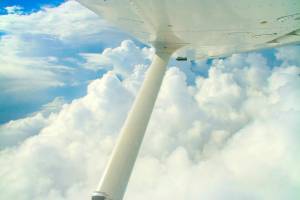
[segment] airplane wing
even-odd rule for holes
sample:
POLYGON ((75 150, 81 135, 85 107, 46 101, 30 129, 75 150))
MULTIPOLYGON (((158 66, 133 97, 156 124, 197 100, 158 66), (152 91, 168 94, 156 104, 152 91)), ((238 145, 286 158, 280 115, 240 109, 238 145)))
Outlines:
POLYGON ((181 56, 190 56, 196 59, 209 58, 229 55, 235 53, 244 52, 296 43, 300 42, 300 0, 201 0, 78 0, 79 2, 130 34, 136 37, 145 43, 154 45, 156 49, 163 51, 165 46, 183 49, 178 53, 187 54, 181 56))
POLYGON ((181 55, 185 53, 188 59, 207 58, 229 55, 233 53, 250 51, 300 42, 300 0, 78 0, 79 2, 144 42, 154 46, 156 53, 145 77, 144 81, 124 124, 109 161, 96 191, 92 196, 92 200, 122 200, 149 121, 167 66, 170 57, 175 51, 180 61, 187 59, 181 55))

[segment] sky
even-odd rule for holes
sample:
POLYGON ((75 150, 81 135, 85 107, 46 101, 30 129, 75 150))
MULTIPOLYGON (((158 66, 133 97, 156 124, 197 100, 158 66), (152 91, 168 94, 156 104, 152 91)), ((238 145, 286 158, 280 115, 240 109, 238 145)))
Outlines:
MULTIPOLYGON (((123 123, 141 84, 154 52, 153 48, 143 44, 115 27, 74 1, 14 1, 2 0, 0 6, 0 199, 37 200, 41 199, 58 200, 80 200, 88 198, 97 185, 123 123)), ((147 132, 144 142, 124 199, 133 200, 166 199, 179 200, 185 199, 194 200, 204 199, 209 200, 279 200, 283 199, 294 200, 300 199, 300 127, 300 89, 300 45, 292 45, 284 47, 249 53, 237 54, 221 59, 180 63, 171 59, 147 132)))

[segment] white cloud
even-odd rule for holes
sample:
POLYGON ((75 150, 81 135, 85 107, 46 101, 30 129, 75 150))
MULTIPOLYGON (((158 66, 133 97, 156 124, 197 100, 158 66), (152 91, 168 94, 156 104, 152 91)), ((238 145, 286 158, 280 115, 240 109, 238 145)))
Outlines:
POLYGON ((4 148, 12 146, 17 145, 23 141, 25 139, 31 136, 38 134, 41 129, 45 127, 48 123, 49 119, 45 118, 42 114, 39 113, 34 116, 9 122, 4 125, 0 126, 0 139, 1 137, 0 145, 0 149, 4 149, 4 148))
POLYGON ((65 97, 56 97, 53 101, 42 106, 42 110, 38 112, 42 112, 44 115, 48 115, 52 113, 55 113, 61 110, 64 104, 66 104, 66 102, 64 98, 65 97))
POLYGON ((43 106, 41 110, 25 118, 12 121, 0 126, 0 150, 10 147, 14 147, 20 144, 28 138, 38 134, 44 127, 49 125, 56 117, 56 113, 60 111, 65 103, 66 103, 63 97, 57 97, 51 102, 43 106))
MULTIPOLYGON (((300 160, 298 155, 300 144, 299 139, 300 107, 298 102, 300 91, 299 67, 285 65, 280 67, 271 68, 260 54, 234 55, 224 60, 215 60, 210 69, 207 78, 195 76, 195 85, 186 84, 190 73, 183 73, 177 66, 168 69, 137 164, 126 195, 126 199, 136 200, 149 199, 189 199, 193 200, 202 199, 216 200, 225 199, 273 199, 300 199, 300 160)), ((113 72, 108 72, 102 78, 89 83, 87 95, 63 106, 61 110, 50 118, 44 118, 36 116, 7 124, 11 129, 3 129, 3 135, 11 130, 29 135, 21 144, 2 150, 0 154, 0 199, 36 200, 41 199, 87 199, 96 186, 120 129, 144 75, 148 59, 152 54, 150 49, 139 50, 131 41, 125 41, 119 48, 105 50, 101 55, 107 58, 105 66, 110 66, 113 72), (115 75, 120 73, 124 76, 122 81, 115 75), (125 72, 120 69, 125 64, 125 72), (124 61, 125 56, 130 58, 124 61)), ((87 61, 96 63, 91 57, 87 56, 87 61)))
POLYGON ((9 14, 21 14, 22 12, 22 10, 23 8, 19 6, 7 6, 9 7, 5 7, 6 12, 9 14))
POLYGON ((111 35, 110 44, 117 43, 122 38, 127 38, 124 34, 109 25, 95 14, 74 1, 68 1, 56 7, 46 7, 36 12, 25 14, 19 11, 21 8, 15 6, 6 8, 8 13, 5 15, 0 15, 0 31, 6 33, 0 37, 0 61, 1 65, 0 72, 0 88, 5 94, 18 96, 30 92, 44 91, 49 88, 77 85, 86 80, 82 77, 77 79, 79 73, 81 77, 87 70, 82 67, 80 62, 81 58, 80 53, 92 51, 103 48, 107 43, 106 38, 111 35))
POLYGON ((1 15, 0 18, 1 22, 0 25, 0 29, 10 33, 17 34, 46 34, 55 36, 60 39, 65 40, 69 38, 79 38, 84 35, 86 36, 95 34, 100 32, 111 27, 101 19, 95 14, 81 6, 80 4, 74 1, 69 1, 64 3, 57 7, 52 8, 50 7, 45 7, 41 10, 27 15, 17 14, 9 12, 8 15, 1 15), (86 23, 82 23, 83 20, 86 23))
POLYGON ((282 60, 283 60, 285 65, 294 64, 299 66, 300 64, 300 60, 299 56, 300 52, 300 45, 293 45, 295 46, 290 46, 278 48, 278 51, 275 56, 276 56, 277 59, 282 60))
POLYGON ((94 70, 98 70, 102 68, 105 68, 109 70, 113 70, 121 76, 126 77, 132 72, 136 65, 146 63, 148 65, 153 53, 153 49, 145 48, 141 49, 135 45, 133 41, 129 40, 124 40, 119 47, 113 48, 108 48, 104 50, 101 54, 95 54, 85 53, 81 54, 85 59, 86 61, 84 65, 86 67, 94 70))
POLYGON ((64 84, 63 80, 60 80, 59 74, 66 71, 71 70, 66 67, 59 64, 54 60, 50 57, 36 57, 24 56, 20 53, 24 47, 30 48, 30 42, 27 42, 16 36, 10 35, 6 35, 1 38, 0 51, 0 60, 1 64, 0 75, 1 88, 2 92, 7 93, 13 93, 18 94, 18 92, 22 92, 26 91, 43 89, 49 87, 63 86, 64 84))

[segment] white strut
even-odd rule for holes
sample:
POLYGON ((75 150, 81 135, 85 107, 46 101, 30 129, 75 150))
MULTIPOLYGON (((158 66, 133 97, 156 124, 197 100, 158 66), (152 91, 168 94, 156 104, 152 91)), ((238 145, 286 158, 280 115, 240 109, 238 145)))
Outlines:
POLYGON ((162 52, 156 54, 151 65, 146 74, 145 79, 129 113, 113 151, 109 162, 103 176, 97 189, 92 196, 92 200, 122 200, 134 165, 150 118, 155 102, 157 98, 170 56, 169 53, 162 52))

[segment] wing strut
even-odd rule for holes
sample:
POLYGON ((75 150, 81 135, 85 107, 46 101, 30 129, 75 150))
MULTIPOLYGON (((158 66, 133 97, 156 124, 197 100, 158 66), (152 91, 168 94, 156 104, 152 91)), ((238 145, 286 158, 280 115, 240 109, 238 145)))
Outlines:
POLYGON ((155 102, 163 79, 170 56, 170 53, 162 52, 158 52, 154 57, 154 59, 146 74, 145 79, 124 124, 109 162, 102 178, 96 192, 93 193, 92 200, 122 200, 134 165, 147 127, 155 102))

